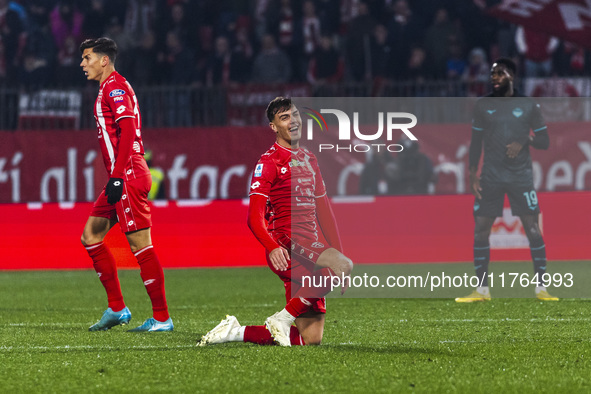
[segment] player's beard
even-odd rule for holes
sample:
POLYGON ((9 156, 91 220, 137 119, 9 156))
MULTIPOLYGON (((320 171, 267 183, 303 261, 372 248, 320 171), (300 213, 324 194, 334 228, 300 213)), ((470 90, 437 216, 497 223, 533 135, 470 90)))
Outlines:
POLYGON ((510 83, 504 83, 506 84, 502 84, 497 88, 495 89, 493 86, 493 94, 494 96, 503 97, 506 95, 510 88, 510 83))

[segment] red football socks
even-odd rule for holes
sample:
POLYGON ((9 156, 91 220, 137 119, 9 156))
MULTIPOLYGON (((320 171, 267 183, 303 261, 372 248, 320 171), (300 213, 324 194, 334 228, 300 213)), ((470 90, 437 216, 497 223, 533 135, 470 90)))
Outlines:
POLYGON ((93 262, 94 268, 98 276, 106 291, 108 300, 108 307, 117 312, 125 308, 125 304, 123 298, 120 287, 115 260, 109 249, 105 246, 103 242, 100 242, 95 244, 84 246, 93 262))
POLYGON ((164 276, 161 265, 152 245, 149 245, 134 253, 140 266, 140 274, 152 303, 153 315, 154 319, 161 322, 166 321, 169 317, 165 293, 164 276))
POLYGON ((288 313, 294 317, 297 317, 306 312, 310 310, 311 306, 319 299, 315 298, 311 298, 295 297, 290 299, 285 308, 288 313))
MULTIPOLYGON (((257 344, 262 345, 271 345, 274 343, 271 334, 265 326, 246 326, 244 333, 244 342, 248 342, 257 344)), ((291 346, 306 345, 298 330, 296 326, 291 326, 290 333, 291 346)))

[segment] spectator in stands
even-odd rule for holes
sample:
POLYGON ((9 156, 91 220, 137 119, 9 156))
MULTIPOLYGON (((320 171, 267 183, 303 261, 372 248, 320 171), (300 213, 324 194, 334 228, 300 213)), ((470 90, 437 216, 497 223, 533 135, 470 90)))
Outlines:
POLYGON ((387 40, 388 36, 388 32, 384 25, 378 25, 374 27, 371 43, 371 56, 370 60, 371 68, 371 75, 375 82, 377 79, 382 80, 388 79, 391 75, 391 71, 389 66, 393 55, 387 40))
POLYGON ((38 29, 42 29, 44 26, 49 25, 49 21, 50 5, 44 0, 31 0, 28 4, 28 18, 29 24, 28 31, 34 31, 38 29))
POLYGON ((416 45, 411 48, 411 52, 407 67, 408 71, 408 80, 417 83, 424 83, 427 77, 426 56, 426 51, 420 46, 416 45))
MULTIPOLYGON (((383 49, 390 46, 386 43, 387 30, 384 39, 372 39, 372 33, 378 29, 376 19, 370 14, 368 6, 365 1, 360 1, 358 8, 358 14, 349 23, 349 27, 345 38, 347 63, 349 76, 355 81, 359 81, 370 80, 375 67, 374 56, 381 56, 383 49)), ((385 30, 383 25, 381 29, 385 30)))
POLYGON ((398 171, 398 165, 391 153, 386 150, 382 150, 378 152, 367 152, 367 160, 360 175, 359 186, 359 194, 364 195, 384 195, 389 193, 394 184, 395 180, 399 178, 398 171))
MULTIPOLYGON (((144 34, 140 45, 132 50, 130 69, 130 80, 134 86, 143 86, 155 84, 158 80, 159 75, 158 74, 157 54, 155 33, 149 30, 144 34)), ((140 98, 147 96, 145 95, 140 95, 140 98)))
POLYGON ((575 44, 569 42, 565 42, 560 45, 553 58, 554 70, 558 75, 567 76, 583 76, 588 74, 589 63, 588 60, 588 54, 585 49, 575 44))
POLYGON ((239 56, 242 62, 239 80, 241 82, 246 82, 250 79, 252 64, 254 57, 254 50, 253 39, 251 31, 251 21, 247 18, 239 18, 237 22, 236 30, 235 32, 233 52, 238 56, 239 56))
POLYGON ((145 35, 154 31, 157 8, 157 4, 156 0, 128 0, 123 26, 126 33, 137 43, 142 42, 145 35))
POLYGON ((314 2, 311 0, 305 0, 302 7, 303 12, 302 25, 303 47, 304 59, 309 60, 314 54, 319 45, 322 29, 319 18, 317 17, 314 2))
POLYGON ((482 48, 475 48, 470 52, 468 65, 465 69, 461 79, 468 84, 468 88, 467 95, 470 97, 476 97, 483 96, 487 90, 490 72, 490 67, 487 61, 486 54, 482 48))
POLYGON ((318 17, 323 30, 323 33, 332 36, 339 32, 340 20, 340 0, 317 0, 315 4, 316 4, 316 8, 318 17))
POLYGON ((166 41, 166 52, 160 56, 160 63, 162 71, 163 82, 177 86, 187 86, 195 82, 195 71, 193 67, 195 60, 194 52, 186 44, 183 40, 181 33, 175 30, 167 32, 166 41))
MULTIPOLYGON (((300 63, 301 63, 303 50, 302 39, 302 33, 303 33, 301 16, 293 5, 292 0, 281 0, 278 2, 271 2, 269 6, 266 18, 269 24, 267 28, 267 33, 273 35, 276 39, 277 44, 280 50, 288 57, 290 64, 290 79, 299 80, 300 63)), ((263 37, 260 43, 264 46, 265 37, 263 37)))
POLYGON ((91 0, 89 9, 85 13, 83 28, 83 32, 85 37, 95 38, 103 36, 107 24, 110 18, 110 16, 104 0, 91 0))
POLYGON ((342 80, 344 72, 344 62, 341 55, 335 48, 331 36, 323 35, 320 40, 320 44, 310 61, 307 76, 308 82, 313 85, 322 85, 328 83, 335 83, 342 80))
POLYGON ((433 166, 432 161, 420 150, 418 142, 405 138, 398 142, 405 148, 396 155, 397 170, 396 177, 389 191, 390 194, 428 194, 430 189, 430 185, 436 183, 436 177, 433 166))
POLYGON ((216 38, 215 47, 215 52, 210 58, 206 70, 206 82, 207 86, 213 86, 220 85, 227 86, 241 82, 245 82, 247 74, 245 74, 246 62, 240 53, 231 51, 229 40, 223 36, 216 38))
POLYGON ((58 86, 68 86, 70 87, 83 85, 85 82, 85 78, 83 79, 79 72, 80 55, 79 48, 79 43, 71 36, 65 38, 64 46, 58 51, 56 72, 55 79, 58 86))
MULTIPOLYGON (((24 52, 24 58, 21 76, 21 83, 28 88, 42 88, 53 84, 53 80, 56 57, 56 48, 49 25, 49 17, 48 12, 40 15, 35 15, 35 21, 28 36, 24 52)), ((78 81, 84 81, 80 77, 78 81)), ((63 85, 58 81, 58 85, 63 85)))
POLYGON ((136 45, 136 44, 132 37, 125 31, 124 31, 122 22, 120 18, 116 16, 112 16, 107 24, 104 35, 116 42, 119 49, 119 53, 117 56, 117 71, 126 74, 124 75, 129 75, 129 69, 131 66, 132 61, 131 56, 132 50, 136 45))
POLYGON ((290 81, 292 71, 290 61, 283 51, 278 48, 272 35, 264 35, 262 42, 262 46, 261 50, 254 60, 252 80, 257 83, 269 84, 274 83, 286 83, 290 81))
MULTIPOLYGON (((194 55, 201 52, 203 42, 200 36, 197 40, 200 23, 192 23, 193 18, 199 17, 192 14, 187 14, 186 9, 189 5, 182 1, 175 1, 166 3, 170 5, 162 10, 167 13, 161 17, 161 23, 157 24, 157 46, 162 48, 166 46, 167 39, 169 32, 174 32, 177 37, 181 40, 187 48, 190 48, 194 55), (191 21, 187 16, 191 15, 191 21)), ((213 36, 207 36, 208 45, 212 45, 213 36)), ((213 20, 209 23, 214 24, 213 20)))
POLYGON ((63 49, 66 44, 67 37, 72 37, 76 43, 82 41, 83 31, 84 15, 79 9, 76 1, 72 0, 59 0, 50 15, 51 27, 52 32, 56 45, 59 50, 63 49))
POLYGON ((18 81, 18 76, 23 56, 25 39, 25 33, 23 23, 17 12, 10 8, 8 0, 0 0, 0 69, 0 78, 4 77, 3 79, 7 84, 12 85, 18 81))
POLYGON ((446 73, 447 79, 455 81, 460 79, 464 73, 466 68, 466 62, 462 53, 462 49, 459 44, 455 43, 450 46, 449 51, 449 56, 447 60, 446 73))
POLYGON ((388 26, 388 41, 394 55, 391 59, 391 74, 394 78, 403 79, 406 75, 407 71, 406 67, 410 54, 411 47, 422 41, 424 26, 422 20, 417 16, 411 12, 407 0, 396 0, 393 6, 394 14, 388 26))
POLYGON ((196 80, 195 56, 192 50, 182 40, 179 32, 173 30, 168 32, 166 42, 166 52, 161 59, 163 82, 176 88, 169 90, 165 104, 167 108, 168 124, 174 127, 191 125, 190 91, 186 89, 192 85, 196 80))
POLYGON ((518 51, 524 58, 525 73, 525 77, 546 77, 551 75, 552 69, 552 56, 559 44, 559 40, 546 34, 535 31, 519 26, 516 31, 515 40, 518 51))
POLYGON ((435 79, 443 79, 447 77, 447 63, 450 57, 450 47, 454 44, 460 44, 460 40, 461 33, 455 24, 450 20, 448 11, 444 8, 439 8, 436 12, 433 24, 427 30, 425 36, 425 48, 427 55, 427 59, 429 67, 428 73, 430 78, 435 79))

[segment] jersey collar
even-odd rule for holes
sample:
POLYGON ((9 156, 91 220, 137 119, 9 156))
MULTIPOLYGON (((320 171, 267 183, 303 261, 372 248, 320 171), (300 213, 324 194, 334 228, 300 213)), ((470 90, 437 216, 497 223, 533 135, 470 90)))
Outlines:
POLYGON ((283 150, 291 153, 294 154, 298 153, 300 150, 300 148, 299 148, 295 150, 289 149, 281 145, 276 142, 275 143, 274 145, 283 150))

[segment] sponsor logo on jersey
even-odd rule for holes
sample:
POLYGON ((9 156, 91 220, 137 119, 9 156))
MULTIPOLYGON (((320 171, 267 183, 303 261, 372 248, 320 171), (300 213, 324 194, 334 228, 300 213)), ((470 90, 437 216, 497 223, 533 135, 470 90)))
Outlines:
POLYGON ((109 93, 109 97, 115 97, 124 95, 126 92, 124 90, 120 89, 115 89, 109 93))
POLYGON ((320 242, 315 242, 310 245, 314 248, 323 248, 324 246, 324 244, 320 242))
POLYGON ((133 144, 133 150, 136 152, 140 152, 141 148, 140 149, 140 145, 138 141, 135 141, 133 144))
POLYGON ((299 161, 295 159, 291 159, 290 163, 289 161, 289 166, 292 167, 305 166, 305 162, 303 161, 299 161))
POLYGON ((287 172, 287 168, 286 167, 282 167, 281 169, 281 173, 284 174, 287 172))
POLYGON ((258 163, 255 168, 254 175, 256 177, 258 177, 262 176, 263 166, 263 164, 262 163, 258 163))
POLYGON ((115 97, 114 100, 114 102, 118 102, 123 101, 123 97, 119 96, 120 97, 115 97))
POLYGON ((251 189, 254 190, 260 186, 260 182, 257 181, 255 182, 251 185, 251 189))
POLYGON ((149 285, 155 282, 157 280, 153 279, 149 279, 143 282, 145 286, 149 285))
POLYGON ((118 107, 116 111, 119 114, 123 113, 126 109, 125 106, 122 105, 118 107))
POLYGON ((518 118, 523 115, 523 110, 520 108, 518 107, 513 110, 513 115, 518 118))

